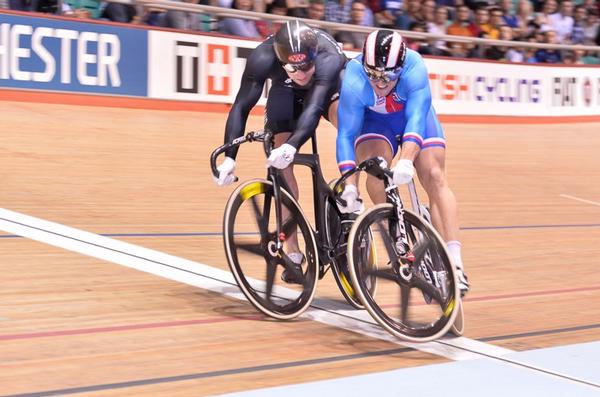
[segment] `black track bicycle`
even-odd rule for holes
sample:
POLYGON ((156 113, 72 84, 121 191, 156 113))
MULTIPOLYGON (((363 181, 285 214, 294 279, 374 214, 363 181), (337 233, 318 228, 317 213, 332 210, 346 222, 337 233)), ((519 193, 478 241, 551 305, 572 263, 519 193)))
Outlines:
MULTIPOLYGON (((318 281, 331 269, 337 285, 347 302, 355 308, 363 307, 351 283, 347 263, 347 238, 355 217, 341 213, 336 203, 342 185, 325 181, 321 171, 317 149, 316 137, 312 136, 312 153, 297 153, 293 164, 307 167, 311 170, 314 199, 315 228, 312 227, 297 201, 290 192, 279 170, 269 166, 266 179, 254 179, 243 182, 231 193, 224 212, 223 229, 224 247, 228 263, 238 285, 245 296, 260 312, 277 319, 292 319, 304 312, 312 302, 318 281), (304 257, 300 268, 291 260, 287 246, 294 234, 298 241, 298 250, 304 257), (283 281, 281 275, 285 271, 295 282, 283 281)), ((218 176, 216 165, 217 157, 230 148, 249 142, 262 142, 267 156, 272 148, 272 134, 264 131, 254 131, 221 146, 213 151, 210 161, 213 175, 218 176)), ((373 248, 366 247, 367 253, 362 263, 366 266, 374 265, 376 256, 373 248)), ((376 278, 372 278, 373 283, 363 279, 363 287, 375 294, 376 278)))
POLYGON ((427 208, 419 203, 414 182, 408 184, 412 211, 405 208, 397 186, 393 182, 393 174, 384 159, 377 157, 365 161, 344 175, 337 183, 341 183, 353 174, 363 171, 383 180, 386 194, 386 203, 375 205, 360 215, 353 224, 348 239, 348 259, 352 281, 359 299, 374 319, 390 333, 404 340, 415 342, 431 341, 450 331, 459 336, 463 331, 463 316, 459 290, 454 267, 451 263, 444 241, 430 223, 427 208), (372 252, 377 252, 379 256, 373 265, 363 266, 371 261, 372 252), (377 292, 373 294, 371 286, 377 284, 377 292))

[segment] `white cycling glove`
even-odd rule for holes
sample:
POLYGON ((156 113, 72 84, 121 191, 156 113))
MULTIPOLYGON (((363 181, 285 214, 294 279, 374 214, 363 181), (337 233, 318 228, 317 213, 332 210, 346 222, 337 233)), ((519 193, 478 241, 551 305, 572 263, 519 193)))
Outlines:
POLYGON ((223 161, 217 168, 219 174, 218 178, 213 176, 214 182, 219 186, 223 186, 228 185, 235 182, 236 178, 234 174, 236 163, 234 159, 229 157, 225 157, 223 161))
POLYGON ((283 169, 289 166, 293 162, 297 149, 291 145, 287 144, 284 144, 279 147, 272 150, 270 155, 267 160, 267 166, 271 166, 279 169, 283 169))
POLYGON ((340 197, 342 199, 346 202, 345 206, 338 202, 338 207, 342 213, 360 213, 364 211, 364 206, 362 200, 359 198, 358 193, 356 186, 351 184, 347 184, 344 189, 340 197))
POLYGON ((393 180, 396 185, 402 185, 411 182, 415 174, 415 170, 412 161, 407 159, 400 159, 392 169, 393 173, 393 180))

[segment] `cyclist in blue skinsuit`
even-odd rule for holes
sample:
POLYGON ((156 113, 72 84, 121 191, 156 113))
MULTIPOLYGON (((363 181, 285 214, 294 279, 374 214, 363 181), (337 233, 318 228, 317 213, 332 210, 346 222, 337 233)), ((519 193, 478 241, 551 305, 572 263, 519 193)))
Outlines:
MULTIPOLYGON (((400 34, 389 30, 378 30, 368 35, 362 53, 347 64, 340 94, 338 112, 337 163, 342 174, 364 160, 377 156, 383 157, 390 165, 400 148, 399 160, 393 168, 394 182, 399 185, 410 182, 416 172, 428 196, 433 224, 447 242, 448 250, 458 271, 459 284, 462 294, 467 293, 469 286, 463 268, 460 243, 458 239, 458 211, 455 197, 447 183, 445 173, 445 137, 431 102, 431 94, 426 67, 422 58, 418 53, 407 48, 400 34), (401 142, 398 147, 397 136, 401 142)), ((350 178, 341 196, 348 203, 343 212, 362 211, 362 204, 358 194, 358 173, 350 178)), ((382 181, 369 175, 366 184, 369 195, 375 204, 385 202, 385 194, 382 181)))

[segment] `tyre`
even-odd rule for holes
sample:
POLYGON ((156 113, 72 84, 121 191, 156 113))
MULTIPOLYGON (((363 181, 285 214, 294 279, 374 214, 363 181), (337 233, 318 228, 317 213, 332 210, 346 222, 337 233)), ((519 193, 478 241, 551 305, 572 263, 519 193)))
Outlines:
POLYGON ((399 226, 395 210, 391 204, 386 203, 374 206, 357 218, 348 238, 348 255, 352 280, 359 298, 374 319, 390 333, 404 340, 412 342, 425 342, 433 340, 445 334, 452 325, 458 312, 459 294, 455 273, 444 243, 432 226, 409 210, 404 210, 404 224, 409 244, 407 253, 402 257, 398 257, 395 239, 396 231, 399 226), (377 266, 373 269, 369 269, 361 264, 368 260, 366 248, 368 241, 378 252, 377 266), (377 279, 377 295, 370 294, 369 287, 371 278, 377 279))
POLYGON ((450 332, 454 335, 458 337, 462 336, 464 333, 465 326, 464 317, 463 305, 462 300, 459 300, 459 305, 457 314, 454 322, 450 329, 450 332))
POLYGON ((272 182, 264 180, 250 180, 240 185, 231 195, 226 206, 223 225, 224 248, 229 266, 240 289, 253 306, 263 313, 271 317, 284 320, 296 317, 306 310, 312 301, 316 290, 319 264, 314 234, 306 218, 296 200, 285 190, 281 188, 281 196, 283 225, 279 236, 276 231, 276 213, 272 182), (299 250, 303 257, 302 266, 294 270, 294 264, 287 255, 287 240, 293 233, 297 234, 299 250), (283 282, 281 276, 284 270, 296 280, 292 282, 283 282), (278 243, 283 243, 281 249, 277 249, 278 243))
MULTIPOLYGON (((355 291, 352 281, 348 265, 347 252, 347 246, 348 236, 357 215, 352 214, 341 214, 337 208, 336 203, 332 200, 327 200, 324 207, 326 219, 326 232, 327 244, 332 248, 335 253, 331 259, 332 263, 331 267, 334 278, 338 288, 347 302, 353 307, 357 309, 364 309, 364 307, 355 291)), ((376 266, 376 256, 375 247, 370 245, 368 249, 372 250, 368 264, 372 266, 376 266)), ((376 287, 376 279, 372 277, 370 286, 370 291, 374 296, 376 287)), ((337 180, 335 179, 328 184, 332 189, 337 180)))

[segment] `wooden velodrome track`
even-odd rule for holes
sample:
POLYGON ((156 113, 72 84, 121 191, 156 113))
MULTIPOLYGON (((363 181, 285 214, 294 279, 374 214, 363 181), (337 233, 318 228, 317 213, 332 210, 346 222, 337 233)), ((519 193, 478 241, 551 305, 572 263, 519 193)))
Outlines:
MULTIPOLYGON (((24 237, 0 231, 0 395, 173 396, 200 396, 325 379, 450 361, 445 357, 303 318, 284 323, 264 318, 244 301, 24 237)), ((599 123, 576 124, 530 125, 444 124, 448 140, 447 175, 460 204, 464 260, 473 287, 465 302, 466 338, 517 351, 600 340, 600 274, 598 264, 600 234, 599 123)), ((0 102, 3 117, 0 147, 0 207, 169 254, 227 271, 220 232, 223 208, 233 187, 219 188, 212 184, 207 160, 212 149, 223 141, 224 113, 142 110, 12 102, 0 102)), ((240 180, 264 176, 264 161, 259 143, 242 146, 237 162, 240 180)), ((324 173, 329 179, 338 176, 334 156, 334 128, 322 121, 318 133, 324 173)), ((318 298, 340 301, 341 297, 329 273, 318 285, 318 298)), ((251 116, 248 128, 260 128, 262 117, 251 116)), ((303 190, 302 202, 307 209, 310 191, 303 190)), ((308 173, 298 172, 308 182, 308 173)))

